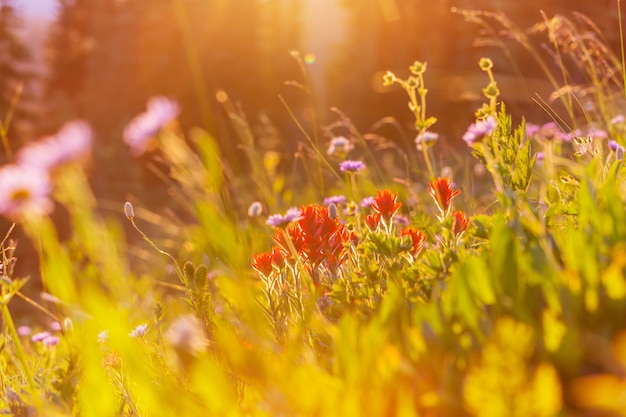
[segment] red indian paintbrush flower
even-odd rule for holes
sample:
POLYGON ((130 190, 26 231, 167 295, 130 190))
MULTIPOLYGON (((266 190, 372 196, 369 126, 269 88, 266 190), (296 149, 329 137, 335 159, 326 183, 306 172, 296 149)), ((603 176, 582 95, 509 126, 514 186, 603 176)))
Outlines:
POLYGON ((273 270, 272 263, 272 253, 261 253, 253 255, 252 267, 260 273, 266 277, 270 275, 273 270))
POLYGON ((417 256, 423 248, 425 242, 427 238, 426 234, 412 227, 402 229, 401 236, 410 235, 412 242, 412 246, 410 251, 413 256, 417 256))
POLYGON ((328 207, 316 205, 308 205, 299 207, 300 217, 297 223, 291 223, 284 231, 279 229, 273 238, 278 246, 277 251, 287 259, 293 260, 294 255, 300 257, 311 269, 323 264, 332 270, 336 270, 345 259, 345 245, 356 237, 350 232, 335 218, 329 218, 328 207))
POLYGON ((274 247, 272 250, 266 253, 261 253, 253 255, 252 267, 263 275, 267 277, 271 274, 273 270, 273 266, 280 268, 284 265, 284 257, 280 251, 278 247, 274 247))
POLYGON ((457 237, 466 230, 470 220, 470 218, 466 216, 463 211, 453 211, 453 232, 455 237, 457 237))
POLYGON ((383 191, 379 191, 377 196, 371 204, 371 207, 383 218, 388 221, 397 211, 402 205, 402 203, 397 201, 397 193, 393 194, 388 189, 383 191))
POLYGON ((370 230, 375 230, 380 222, 381 216, 379 213, 375 213, 366 216, 365 219, 366 224, 370 230))
POLYGON ((460 190, 453 191, 451 187, 451 180, 448 178, 435 178, 430 183, 429 193, 433 198, 440 212, 440 216, 439 217, 441 221, 447 217, 450 210, 452 198, 460 194, 460 190))

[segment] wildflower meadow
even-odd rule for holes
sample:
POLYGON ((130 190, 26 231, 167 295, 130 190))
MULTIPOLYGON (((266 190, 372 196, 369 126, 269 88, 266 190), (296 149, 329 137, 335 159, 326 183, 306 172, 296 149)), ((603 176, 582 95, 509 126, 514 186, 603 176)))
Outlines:
MULTIPOLYGON (((334 123, 310 128, 293 116, 302 143, 296 167, 285 165, 276 151, 265 148, 238 108, 226 101, 224 117, 241 133, 237 147, 249 171, 235 174, 223 156, 217 139, 201 128, 183 129, 179 121, 188 110, 168 96, 155 96, 119 135, 136 164, 156 164, 173 207, 171 215, 132 199, 114 202, 114 215, 101 209, 90 184, 87 167, 92 154, 98 151, 91 126, 83 120, 70 120, 56 133, 10 150, 11 161, 0 168, 0 214, 13 225, 2 232, 0 281, 3 330, 0 339, 0 411, 14 416, 482 416, 487 417, 626 416, 626 105, 626 67, 623 54, 609 50, 593 23, 580 17, 546 16, 533 29, 545 36, 553 62, 530 50, 552 83, 553 95, 536 101, 550 119, 546 124, 512 117, 498 85, 498 68, 488 56, 480 59, 474 70, 484 79, 481 100, 465 133, 459 137, 461 160, 445 153, 437 128, 444 123, 428 111, 427 62, 408 62, 403 74, 386 71, 379 87, 403 91, 415 124, 409 150, 361 132, 339 108, 334 123), (18 229, 33 243, 33 259, 15 256, 18 229), (15 272, 21 264, 36 265, 37 275, 24 277, 15 272), (26 304, 29 315, 17 315, 14 303, 26 304), (63 231, 53 215, 63 213, 68 223, 63 231)), ((501 14, 455 9, 471 25, 503 24, 518 47, 530 48, 526 35, 501 14)))

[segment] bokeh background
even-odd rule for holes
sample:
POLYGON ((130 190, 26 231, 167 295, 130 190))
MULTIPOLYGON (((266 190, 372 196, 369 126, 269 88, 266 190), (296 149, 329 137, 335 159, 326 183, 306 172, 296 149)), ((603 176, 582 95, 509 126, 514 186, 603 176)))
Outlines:
MULTIPOLYGON (((102 200, 122 201, 130 195, 156 206, 163 198, 161 183, 144 164, 133 162, 121 139, 124 125, 145 106, 146 100, 155 95, 166 95, 178 101, 183 109, 180 127, 202 126, 219 139, 225 159, 235 173, 246 174, 234 130, 225 110, 225 104, 240 106, 259 141, 279 152, 287 162, 304 138, 279 98, 281 96, 308 130, 314 117, 322 127, 338 119, 332 108, 340 109, 362 133, 371 132, 406 145, 415 134, 403 91, 382 87, 382 74, 388 69, 405 76, 413 60, 427 61, 428 113, 437 117, 442 149, 460 149, 462 133, 473 118, 487 80, 476 64, 480 56, 489 56, 493 61, 502 96, 515 116, 523 113, 537 123, 550 119, 532 100, 538 94, 546 98, 551 92, 545 76, 519 44, 508 42, 508 55, 496 46, 475 46, 483 27, 466 21, 453 8, 501 11, 524 31, 547 16, 582 12, 595 22, 616 51, 620 43, 615 0, 545 0, 530 2, 507 0, 0 0, 0 116, 8 113, 18 85, 25 87, 14 110, 9 132, 13 149, 55 130, 65 121, 76 118, 86 119, 96 131, 96 145, 91 173, 94 190, 102 200), (304 82, 297 62, 289 53, 300 50, 310 78, 313 100, 289 81, 304 82), (378 123, 390 115, 396 120, 396 125, 378 123)), ((536 37, 538 50, 546 42, 545 35, 536 37)))

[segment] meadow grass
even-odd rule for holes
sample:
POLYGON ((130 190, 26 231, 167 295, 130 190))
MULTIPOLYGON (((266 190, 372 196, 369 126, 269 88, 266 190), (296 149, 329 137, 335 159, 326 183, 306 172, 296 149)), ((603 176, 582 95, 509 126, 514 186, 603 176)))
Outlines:
POLYGON ((484 196, 464 191, 462 178, 438 159, 437 120, 427 114, 426 63, 415 61, 406 80, 388 71, 381 83, 402 87, 415 120, 415 153, 403 155, 389 142, 385 156, 337 110, 338 122, 307 132, 295 162, 305 164, 304 177, 297 180, 278 167, 280 155, 259 143, 239 109, 224 100, 225 108, 241 140, 242 156, 248 158, 252 178, 234 177, 214 138, 199 128, 184 134, 175 122, 181 110, 169 98, 155 98, 129 125, 123 135, 133 154, 159 157, 177 216, 154 217, 158 209, 120 201, 119 208, 141 243, 129 248, 122 223, 101 213, 82 164, 90 150, 90 129, 75 121, 55 135, 16 152, 15 162, 0 169, 0 210, 30 237, 38 251, 43 294, 34 301, 21 291, 34 283, 14 274, 15 258, 10 229, 2 242, 1 300, 3 331, 0 341, 0 410, 13 415, 150 416, 504 416, 626 415, 626 196, 624 156, 624 63, 610 53, 592 23, 582 17, 547 16, 533 30, 547 33, 558 72, 529 43, 525 33, 500 14, 461 11, 468 20, 487 26, 498 22, 538 60, 555 86, 553 98, 537 99, 554 121, 540 126, 524 122, 515 126, 500 97, 496 69, 489 58, 481 59, 477 68, 485 73, 484 103, 462 139, 488 175, 483 181, 484 196), (61 240, 49 215, 54 205, 69 212, 71 237, 61 240), (16 297, 28 300, 35 321, 18 324, 10 309, 16 297), (585 75, 584 82, 572 86, 572 70, 585 75), (549 100, 560 100, 564 112, 557 112, 549 100))

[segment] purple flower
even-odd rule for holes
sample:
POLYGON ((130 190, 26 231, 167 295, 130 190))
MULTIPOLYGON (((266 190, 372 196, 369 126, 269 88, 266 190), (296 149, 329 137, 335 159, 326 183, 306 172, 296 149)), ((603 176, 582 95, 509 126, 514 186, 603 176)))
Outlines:
POLYGON ((354 145, 346 138, 342 136, 338 136, 331 139, 327 153, 329 155, 342 154, 346 154, 354 148, 354 145))
POLYGON ((273 227, 279 227, 300 219, 301 217, 301 211, 294 207, 288 209, 285 215, 278 214, 270 215, 265 223, 273 227))
POLYGON ((439 139, 439 134, 434 132, 426 131, 422 134, 419 134, 415 139, 416 147, 418 151, 422 151, 422 144, 425 144, 427 147, 430 146, 439 139))
POLYGON ((51 335, 42 340, 42 343, 47 346, 54 346, 58 344, 60 340, 59 337, 51 335))
POLYGON ((465 142, 470 145, 478 141, 487 135, 494 131, 494 130, 497 125, 496 119, 492 116, 487 116, 485 119, 479 120, 469 126, 467 130, 462 137, 465 142))
POLYGON ((172 100, 164 97, 153 97, 147 104, 147 111, 136 116, 126 127, 123 134, 124 140, 129 147, 133 156, 138 157, 144 154, 148 149, 151 141, 165 125, 177 118, 180 113, 179 105, 172 100))
POLYGON ((343 172, 355 172, 357 173, 366 168, 366 167, 365 163, 359 160, 347 160, 339 163, 340 171, 343 172))
POLYGON ((52 202, 49 197, 52 187, 48 173, 44 170, 30 166, 12 165, 8 165, 0 168, 0 214, 4 215, 10 218, 16 218, 21 216, 38 215, 43 215, 49 213, 52 209, 52 202))
POLYGON ((57 332, 62 330, 62 326, 60 322, 56 321, 54 321, 49 324, 49 326, 50 330, 54 331, 58 331, 57 332))
POLYGON ((128 335, 132 338, 137 338, 142 337, 147 333, 148 329, 147 324, 143 324, 136 326, 128 335))
POLYGON ((103 344, 107 342, 109 339, 109 331, 105 329, 99 332, 97 338, 99 343, 103 344))
POLYGON ((537 152, 536 155, 536 161, 538 162, 542 162, 545 158, 545 152, 537 152))
POLYGON ((612 118, 609 123, 612 125, 619 124, 623 123, 625 120, 624 116, 620 114, 612 118))
POLYGON ((39 332, 32 336, 31 340, 34 342, 40 342, 44 340, 46 338, 51 336, 50 332, 46 331, 42 332, 39 332))
POLYGON ((404 215, 400 214, 396 214, 393 219, 394 224, 398 225, 399 226, 408 226, 410 223, 409 218, 404 215))
POLYGON ((360 206, 364 208, 370 207, 373 202, 374 202, 374 198, 373 196, 369 196, 362 199, 360 203, 360 206))
POLYGON ((621 145, 619 145, 616 141, 612 140, 609 140, 608 143, 609 148, 613 151, 616 152, 616 158, 620 161, 624 159, 624 154, 626 153, 626 149, 621 145))
POLYGON ((75 161, 90 153, 92 142, 92 131, 90 126, 84 121, 77 120, 65 124, 56 135, 47 137, 26 146, 19 151, 16 155, 16 162, 20 165, 24 165, 33 166, 43 170, 50 170, 64 163, 75 161))
POLYGON ((337 196, 332 196, 324 198, 324 205, 328 205, 332 203, 335 204, 341 204, 346 202, 347 200, 345 196, 341 195, 335 195, 337 196))
POLYGON ((579 129, 575 129, 575 130, 571 132, 564 135, 564 140, 570 142, 574 139, 574 138, 583 136, 582 131, 579 129))
POLYGON ((527 137, 532 137, 538 134, 541 128, 539 125, 531 123, 526 123, 525 128, 525 133, 527 137))
POLYGON ((604 139, 608 138, 608 133, 604 130, 596 128, 590 127, 588 130, 588 135, 594 138, 604 139))
POLYGON ((17 332, 19 336, 28 336, 32 334, 32 330, 30 326, 22 325, 17 328, 17 332))
POLYGON ((566 138, 564 133, 555 122, 548 122, 541 127, 539 134, 542 139, 555 141, 558 140, 562 141, 566 138))

